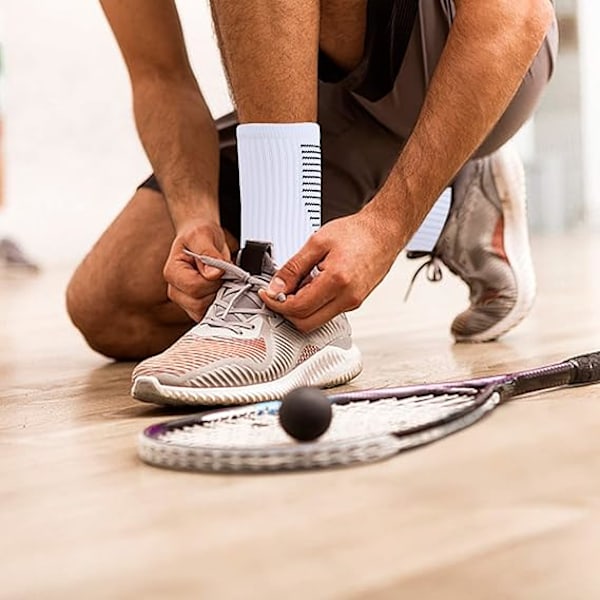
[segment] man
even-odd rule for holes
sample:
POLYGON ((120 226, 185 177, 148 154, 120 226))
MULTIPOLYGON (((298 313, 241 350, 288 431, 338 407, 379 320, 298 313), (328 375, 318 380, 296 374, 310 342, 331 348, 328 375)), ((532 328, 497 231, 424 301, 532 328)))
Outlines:
POLYGON ((433 253, 470 286, 471 306, 453 322, 452 333, 460 342, 495 339, 521 321, 532 304, 535 286, 527 238, 523 170, 518 158, 505 144, 531 114, 551 74, 556 48, 556 26, 550 0, 455 0, 355 0, 263 1, 212 0, 213 17, 240 124, 230 116, 214 123, 190 69, 174 2, 101 0, 130 72, 138 132, 156 174, 144 183, 77 270, 67 291, 69 314, 94 349, 118 359, 149 358, 134 371, 134 397, 162 403, 248 402, 274 397, 299 384, 329 386, 347 381, 360 371, 360 355, 352 343, 344 312, 358 307, 383 278, 447 184, 454 185, 451 211, 433 253), (228 262, 242 241, 234 266, 228 262), (273 242, 277 269, 269 245, 255 241, 273 242))

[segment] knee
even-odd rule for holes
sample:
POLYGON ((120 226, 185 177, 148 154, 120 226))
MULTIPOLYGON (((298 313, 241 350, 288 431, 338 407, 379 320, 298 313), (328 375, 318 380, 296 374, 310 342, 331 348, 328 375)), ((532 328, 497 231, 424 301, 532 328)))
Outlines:
POLYGON ((66 304, 67 312, 72 322, 83 336, 90 347, 101 354, 110 358, 120 359, 124 358, 115 338, 112 327, 107 318, 109 311, 95 295, 94 291, 89 286, 83 285, 76 271, 68 285, 66 292, 66 304))
POLYGON ((112 302, 107 294, 91 285, 89 281, 84 281, 77 271, 67 286, 66 295, 66 307, 70 319, 83 336, 89 346, 95 351, 111 359, 127 361, 141 359, 153 354, 152 349, 144 347, 143 335, 140 335, 140 319, 133 314, 128 315, 123 306, 119 306, 117 302, 112 302))

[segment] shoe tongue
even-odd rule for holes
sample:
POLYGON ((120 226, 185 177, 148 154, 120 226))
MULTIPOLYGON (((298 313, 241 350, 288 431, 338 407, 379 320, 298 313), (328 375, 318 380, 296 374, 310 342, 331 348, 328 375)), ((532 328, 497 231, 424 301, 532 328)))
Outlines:
MULTIPOLYGON (((239 251, 236 259, 236 263, 240 268, 254 276, 264 280, 267 284, 275 272, 276 267, 272 257, 272 244, 266 242, 252 241, 247 241, 243 249, 239 251)), ((238 297, 235 303, 235 308, 241 308, 254 309, 261 304, 257 297, 256 290, 238 297)), ((233 314, 230 318, 236 319, 237 317, 233 314)))
MULTIPOLYGON (((257 293, 256 283, 244 293, 240 293, 241 287, 245 285, 245 277, 241 278, 235 267, 223 265, 225 272, 231 276, 225 279, 223 285, 219 291, 215 303, 210 307, 205 319, 192 329, 195 335, 227 335, 228 331, 236 332, 236 324, 245 322, 256 313, 256 309, 260 309, 264 307, 257 293), (249 313, 243 314, 243 309, 248 309, 249 313)), ((248 241, 243 249, 238 252, 236 259, 236 265, 244 271, 268 284, 277 269, 272 257, 272 244, 264 242, 248 241)))
POLYGON ((272 276, 276 270, 272 255, 272 243, 253 241, 247 241, 245 247, 238 252, 237 261, 238 266, 252 275, 257 276, 272 276))

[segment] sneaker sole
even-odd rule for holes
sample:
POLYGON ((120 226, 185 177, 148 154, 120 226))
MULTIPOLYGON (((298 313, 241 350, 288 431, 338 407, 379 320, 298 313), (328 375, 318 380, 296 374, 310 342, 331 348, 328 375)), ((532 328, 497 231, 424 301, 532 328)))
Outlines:
POLYGON ((496 187, 502 204, 504 223, 504 249, 509 263, 512 267, 518 292, 517 300, 514 306, 505 317, 489 329, 471 336, 455 336, 456 341, 478 343, 492 341, 506 333, 520 323, 530 311, 535 299, 536 287, 535 273, 531 259, 527 223, 525 177, 523 166, 518 154, 511 148, 503 148, 504 160, 492 160, 492 170, 496 187), (518 171, 520 176, 513 176, 518 171))
POLYGON ((345 350, 338 347, 327 347, 316 353, 284 376, 271 382, 237 387, 215 388, 196 388, 161 384, 158 378, 153 376, 139 376, 134 380, 131 393, 133 397, 139 400, 156 404, 174 406, 234 404, 238 405, 249 404, 281 398, 293 389, 300 386, 331 387, 346 383, 358 375, 362 369, 362 361, 360 351, 353 344, 350 349, 345 350))

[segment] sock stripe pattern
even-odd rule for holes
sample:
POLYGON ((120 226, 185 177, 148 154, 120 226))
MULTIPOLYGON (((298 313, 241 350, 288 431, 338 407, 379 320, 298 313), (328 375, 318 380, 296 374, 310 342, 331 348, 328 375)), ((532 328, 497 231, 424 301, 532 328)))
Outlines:
POLYGON ((320 126, 315 123, 288 123, 284 124, 241 124, 237 129, 239 169, 240 177, 242 245, 248 240, 273 242, 275 261, 281 265, 300 249, 311 235, 321 226, 321 165, 320 126))
POLYGON ((321 150, 319 145, 313 144, 301 144, 302 174, 302 199, 312 227, 315 232, 321 225, 321 179, 322 175, 321 166, 321 150))

